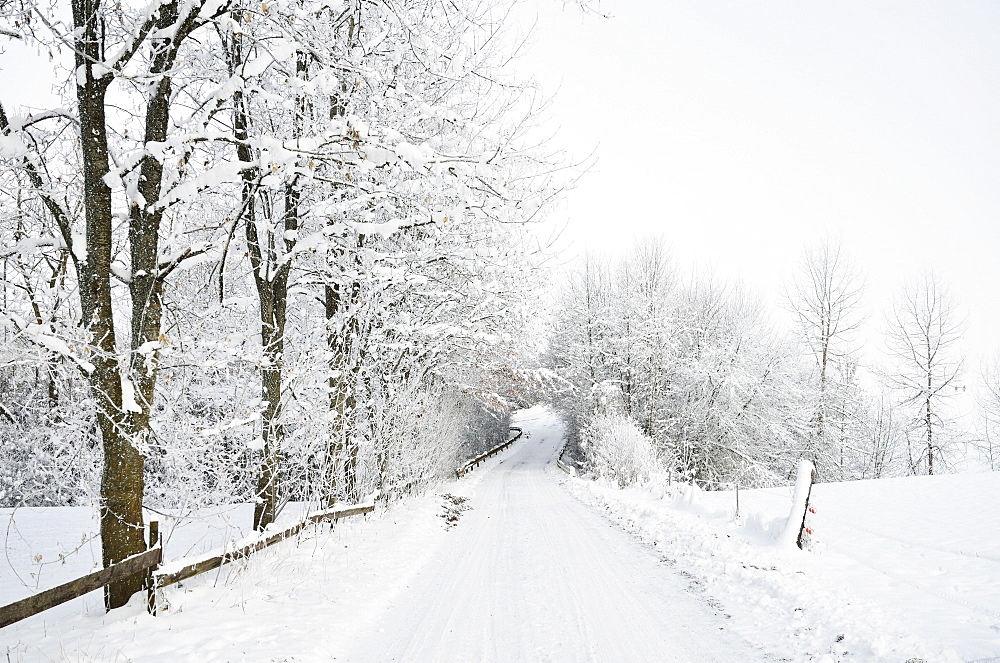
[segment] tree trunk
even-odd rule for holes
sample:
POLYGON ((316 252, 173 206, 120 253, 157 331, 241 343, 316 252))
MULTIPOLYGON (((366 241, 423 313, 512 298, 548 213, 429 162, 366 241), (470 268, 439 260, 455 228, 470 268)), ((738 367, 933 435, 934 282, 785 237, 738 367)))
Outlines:
MULTIPOLYGON (((277 517, 279 460, 283 436, 281 413, 282 372, 284 364, 284 336, 286 324, 287 285, 290 256, 281 264, 273 248, 276 240, 272 232, 267 235, 267 244, 262 244, 254 214, 248 214, 246 227, 248 244, 259 300, 262 346, 267 363, 261 370, 261 393, 266 405, 263 413, 262 426, 263 449, 257 484, 257 499, 254 515, 254 529, 263 530, 277 517)), ((285 210, 286 230, 296 230, 294 210, 285 210)))
MULTIPOLYGON (((99 17, 101 0, 74 0, 72 4, 76 41, 77 82, 81 144, 83 163, 86 256, 78 262, 82 319, 87 328, 94 353, 92 360, 95 369, 89 375, 90 389, 97 405, 97 422, 101 436, 104 458, 100 495, 100 525, 103 563, 105 567, 145 550, 142 504, 144 459, 128 438, 126 422, 122 410, 122 377, 116 355, 116 336, 113 318, 110 267, 112 256, 112 219, 111 192, 104 180, 109 171, 108 140, 104 97, 113 76, 105 71, 96 78, 91 64, 103 60, 99 17)), ((109 610, 123 605, 142 586, 143 576, 138 573, 105 586, 105 605, 109 610)))
POLYGON ((253 526, 257 530, 263 530, 276 519, 279 493, 279 456, 283 434, 281 423, 281 376, 283 341, 283 323, 280 332, 276 329, 276 321, 272 313, 275 303, 266 291, 261 291, 261 325, 265 356, 270 364, 261 370, 262 397, 267 403, 263 414, 262 431, 263 444, 261 464, 258 475, 257 488, 257 501, 255 505, 253 526))
MULTIPOLYGON (((932 414, 932 406, 929 394, 925 402, 926 407, 925 415, 926 437, 927 453, 928 463, 928 475, 933 475, 934 471, 934 456, 933 437, 932 414)), ((928 388, 930 388, 930 377, 928 380, 928 388)))
POLYGON ((933 390, 933 372, 931 369, 931 359, 934 355, 929 337, 926 341, 926 349, 927 365, 926 380, 925 415, 926 437, 928 465, 928 475, 933 475, 934 463, 933 430, 932 400, 933 390))
MULTIPOLYGON (((357 446, 352 437, 356 401, 355 396, 357 367, 353 365, 352 344, 356 338, 357 324, 351 315, 359 297, 360 285, 356 281, 345 299, 342 283, 327 284, 325 288, 325 314, 328 332, 327 339, 328 348, 331 353, 328 384, 330 396, 330 409, 332 419, 329 444, 327 448, 326 469, 323 493, 323 501, 326 507, 332 506, 341 492, 349 502, 356 497, 356 472, 358 456, 357 446)), ((349 87, 345 81, 339 93, 330 97, 330 120, 342 119, 346 115, 349 87)), ((334 251, 331 256, 331 262, 346 255, 344 251, 334 251)), ((353 40, 353 22, 347 39, 353 40)))
MULTIPOLYGON (((287 291, 296 233, 299 227, 300 186, 296 175, 284 186, 284 211, 282 224, 268 224, 262 237, 256 221, 252 198, 255 194, 251 175, 248 170, 244 176, 244 201, 247 207, 246 232, 250 258, 259 299, 262 345, 267 364, 261 371, 262 397, 267 403, 263 415, 262 427, 263 449, 257 485, 257 499, 254 516, 254 528, 261 531, 276 519, 278 505, 280 452, 284 435, 281 419, 282 374, 284 365, 284 345, 286 325, 287 291)), ((245 142, 249 126, 249 118, 242 90, 234 95, 236 136, 242 142, 238 148, 238 158, 248 163, 254 159, 245 142)), ((299 139, 309 103, 300 95, 297 99, 292 138, 299 139)), ((307 57, 299 51, 296 56, 298 74, 304 77, 307 67, 307 57)), ((240 43, 238 35, 234 44, 239 57, 240 43)))
MULTIPOLYGON (((161 195, 163 169, 162 162, 151 156, 145 156, 141 163, 137 188, 143 199, 141 203, 133 202, 130 206, 129 242, 132 273, 129 285, 132 309, 131 324, 131 356, 129 375, 136 387, 136 403, 140 409, 131 416, 131 433, 141 440, 148 436, 150 409, 154 397, 157 372, 158 345, 160 341, 162 317, 162 279, 159 261, 159 235, 163 214, 162 208, 155 206, 161 195)), ((146 113, 144 145, 166 142, 169 123, 169 108, 172 85, 171 78, 165 74, 173 64, 176 56, 176 49, 170 38, 154 40, 150 73, 161 76, 151 91, 146 113)), ((161 5, 156 28, 166 31, 178 21, 178 9, 176 1, 161 5)))
POLYGON ((341 293, 339 284, 328 284, 325 288, 325 313, 328 332, 327 343, 330 354, 328 386, 330 395, 331 429, 326 461, 323 501, 326 508, 333 506, 341 489, 345 469, 344 456, 348 434, 347 415, 347 400, 348 394, 346 356, 347 339, 343 337, 345 330, 337 319, 341 311, 341 293))

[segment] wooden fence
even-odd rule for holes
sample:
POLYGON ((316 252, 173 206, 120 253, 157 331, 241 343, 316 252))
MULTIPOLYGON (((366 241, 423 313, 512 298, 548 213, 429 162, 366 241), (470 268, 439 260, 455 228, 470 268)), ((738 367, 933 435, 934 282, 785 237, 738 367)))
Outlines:
POLYGON ((175 571, 163 572, 158 570, 163 561, 157 521, 150 521, 149 550, 126 559, 118 563, 0 608, 0 629, 93 591, 122 578, 142 573, 146 574, 147 598, 149 613, 156 615, 155 591, 159 589, 249 556, 274 544, 292 537, 311 524, 371 513, 374 508, 373 504, 325 510, 309 516, 304 520, 282 531, 267 536, 235 550, 208 557, 187 565, 175 571))
POLYGON ((516 435, 505 442, 472 459, 456 470, 457 477, 460 478, 480 464, 480 463, 505 449, 514 442, 521 438, 523 431, 520 427, 510 427, 508 431, 517 431, 516 435))
POLYGON ((297 535, 301 530, 311 524, 370 513, 375 507, 371 505, 326 510, 310 516, 303 521, 281 532, 276 533, 235 550, 219 554, 198 561, 171 572, 153 572, 154 589, 165 587, 219 567, 223 565, 249 556, 274 544, 297 535))
POLYGON ((126 559, 116 564, 5 606, 0 607, 0 628, 4 627, 88 593, 119 579, 144 572, 160 563, 162 558, 162 550, 158 545, 144 552, 126 559))

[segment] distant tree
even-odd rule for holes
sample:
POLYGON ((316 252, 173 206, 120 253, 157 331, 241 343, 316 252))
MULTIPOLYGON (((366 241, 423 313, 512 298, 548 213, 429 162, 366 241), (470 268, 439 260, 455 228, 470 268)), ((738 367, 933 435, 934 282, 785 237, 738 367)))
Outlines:
POLYGON ((685 283, 678 279, 662 241, 639 241, 629 254, 605 267, 587 256, 567 280, 555 308, 556 327, 550 341, 550 367, 575 388, 564 391, 556 404, 567 417, 570 442, 581 442, 581 450, 592 462, 594 421, 606 413, 590 397, 598 384, 604 397, 615 391, 619 407, 611 414, 631 418, 641 435, 650 440, 659 460, 685 476, 712 484, 735 480, 745 485, 769 485, 779 480, 803 447, 803 438, 811 416, 792 353, 767 324, 760 303, 737 288, 726 287, 702 274, 685 283))
POLYGON ((923 464, 928 475, 934 474, 936 462, 942 462, 943 436, 948 421, 945 416, 944 402, 955 392, 952 388, 963 368, 963 359, 958 353, 958 343, 964 332, 964 321, 960 318, 954 301, 938 275, 926 271, 918 280, 906 284, 899 292, 887 317, 887 342, 889 351, 896 364, 896 370, 889 376, 890 384, 903 394, 902 405, 916 408, 911 430, 920 432, 920 452, 910 454, 910 470, 913 474, 923 464))
POLYGON ((583 400, 597 384, 609 379, 612 374, 608 364, 610 358, 609 339, 612 335, 613 318, 611 270, 607 260, 587 252, 559 286, 553 313, 553 330, 549 340, 548 366, 566 381, 567 388, 555 396, 568 419, 570 432, 573 437, 589 414, 583 400))
POLYGON ((1000 468, 1000 433, 997 429, 1000 425, 1000 353, 994 355, 982 369, 982 384, 978 400, 981 410, 980 433, 977 437, 975 445, 983 460, 992 472, 1000 468))
POLYGON ((616 313, 612 320, 615 329, 612 335, 614 363, 619 379, 627 413, 635 419, 649 436, 654 434, 657 408, 669 370, 667 359, 671 336, 668 312, 672 309, 677 281, 675 270, 668 246, 662 237, 645 237, 637 240, 629 253, 619 262, 615 284, 616 313))
POLYGON ((860 420, 860 435, 858 440, 859 462, 856 469, 858 479, 876 479, 891 475, 898 464, 898 455, 903 445, 905 434, 898 409, 888 394, 884 393, 876 398, 868 398, 860 420))
POLYGON ((863 279, 856 268, 843 254, 841 244, 827 240, 804 251, 798 274, 787 296, 789 306, 796 318, 802 338, 815 362, 817 398, 809 453, 821 476, 827 478, 843 478, 843 435, 839 439, 839 449, 834 449, 835 431, 842 431, 849 425, 845 418, 851 408, 844 401, 849 401, 856 363, 852 358, 855 333, 862 321, 860 306, 864 288, 863 279), (838 467, 837 477, 831 466, 838 467))

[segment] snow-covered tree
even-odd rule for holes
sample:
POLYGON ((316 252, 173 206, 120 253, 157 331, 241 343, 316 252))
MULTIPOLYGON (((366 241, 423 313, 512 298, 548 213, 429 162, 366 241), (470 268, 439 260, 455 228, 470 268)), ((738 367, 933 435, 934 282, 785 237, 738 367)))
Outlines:
POLYGON ((596 384, 617 386, 622 415, 630 417, 653 444, 660 459, 685 476, 710 482, 737 480, 747 484, 767 484, 778 480, 802 451, 808 419, 798 369, 790 348, 769 329, 758 302, 737 290, 721 286, 709 277, 699 276, 686 283, 677 278, 662 242, 645 240, 617 264, 597 270, 589 257, 568 277, 555 312, 556 327, 550 343, 550 366, 574 386, 559 398, 560 407, 572 424, 569 429, 572 440, 582 441, 582 433, 597 414, 587 398, 596 384))
MULTIPOLYGON (((417 489, 454 466, 472 428, 501 431, 525 374, 514 357, 536 264, 522 233, 562 188, 552 154, 529 139, 538 96, 509 70, 506 6, 472 0, 377 3, 282 0, 260 4, 212 0, 111 4, 98 0, 71 0, 65 5, 3 7, 4 31, 51 49, 71 93, 61 110, 27 112, 0 98, 0 234, 4 243, 0 426, 9 431, 44 430, 4 452, 21 469, 32 455, 48 460, 41 467, 2 475, 4 499, 38 502, 86 498, 89 489, 46 490, 46 478, 70 466, 69 457, 104 462, 100 500, 106 565, 143 549, 142 501, 194 504, 250 499, 256 503, 254 525, 265 528, 289 498, 331 503, 376 491, 393 496, 417 489), (59 443, 82 432, 77 446, 59 443), (38 407, 23 410, 31 393, 38 407)), ((134 579, 112 586, 107 605, 120 605, 138 585, 134 579)), ((64 486, 91 480, 85 464, 64 486)))
POLYGON ((994 354, 984 365, 981 370, 981 378, 982 382, 978 398, 980 411, 979 431, 975 445, 984 464, 992 471, 996 471, 1000 466, 1000 433, 997 428, 1000 424, 1000 354, 994 354))

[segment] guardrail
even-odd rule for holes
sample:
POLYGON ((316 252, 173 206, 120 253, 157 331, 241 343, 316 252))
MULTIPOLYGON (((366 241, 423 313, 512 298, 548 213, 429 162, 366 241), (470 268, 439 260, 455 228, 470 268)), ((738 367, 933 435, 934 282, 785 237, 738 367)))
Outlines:
POLYGON ((157 521, 150 521, 149 544, 148 550, 110 566, 5 606, 0 606, 0 628, 7 626, 91 592, 122 578, 142 573, 146 573, 147 606, 150 613, 156 615, 156 591, 162 588, 249 556, 274 544, 292 537, 311 524, 371 513, 374 509, 373 503, 325 510, 309 516, 302 521, 284 530, 249 543, 237 549, 210 556, 184 566, 174 571, 158 571, 163 562, 162 549, 159 541, 157 521))
POLYGON ((561 447, 557 456, 556 463, 557 467, 565 472, 571 476, 575 476, 575 470, 569 466, 565 464, 562 460, 563 455, 565 454, 568 446, 568 439, 561 447))
POLYGON ((472 459, 456 470, 456 474, 459 479, 465 474, 473 469, 485 460, 502 451, 514 442, 521 438, 523 431, 520 427, 509 427, 509 431, 517 431, 516 435, 507 441, 472 459))

